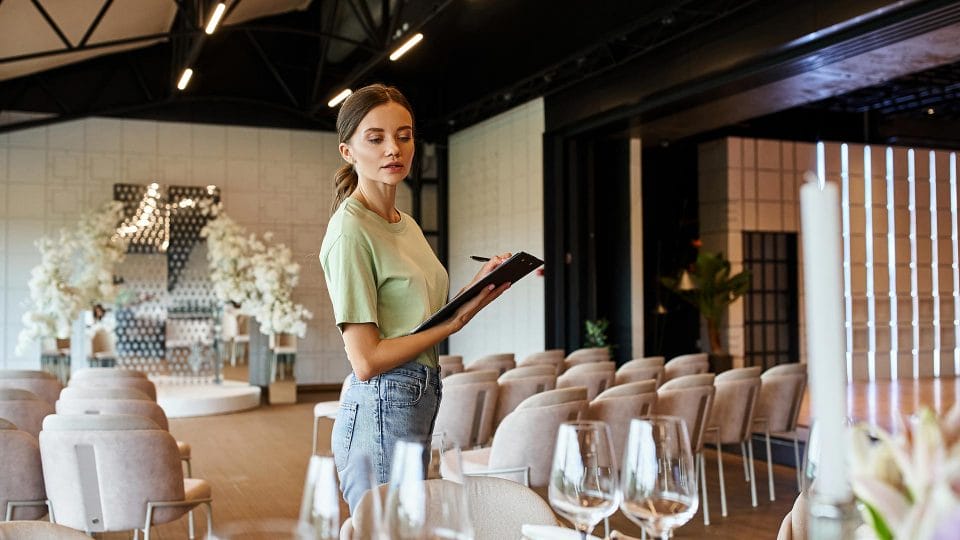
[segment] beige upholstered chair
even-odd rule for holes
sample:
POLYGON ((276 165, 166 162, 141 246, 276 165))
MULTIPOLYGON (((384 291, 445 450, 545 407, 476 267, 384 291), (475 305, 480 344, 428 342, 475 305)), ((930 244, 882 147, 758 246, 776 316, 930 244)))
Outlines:
MULTIPOLYGON (((94 388, 131 388, 139 390, 148 396, 151 400, 156 401, 156 389, 153 383, 148 379, 144 377, 130 376, 122 376, 112 375, 102 376, 98 375, 83 377, 73 377, 70 381, 69 386, 73 387, 94 388)), ((98 368, 101 369, 111 369, 109 368, 98 368)), ((95 372, 97 368, 92 368, 95 372)), ((83 371, 92 371, 90 369, 83 371)))
POLYGON ((141 391, 134 388, 114 387, 101 387, 68 386, 63 389, 60 396, 60 400, 85 399, 107 399, 150 400, 149 396, 141 391))
POLYGON ((555 374, 559 375, 563 367, 565 353, 563 349, 549 349, 549 350, 533 353, 517 363, 517 367, 536 365, 549 365, 555 367, 555 374))
POLYGON ((673 358, 664 364, 664 382, 685 375, 700 374, 709 372, 708 354, 704 353, 691 354, 681 355, 673 358))
MULTIPOLYGON (((315 404, 313 413, 314 413, 312 445, 312 450, 311 455, 317 454, 318 448, 318 437, 320 433, 321 424, 325 424, 327 428, 326 432, 327 436, 325 442, 329 443, 329 436, 332 432, 333 423, 340 405, 346 393, 352 382, 353 372, 347 374, 341 386, 341 390, 338 400, 319 402, 315 404)), ((325 448, 323 452, 330 452, 330 448, 325 448)))
POLYGON ((499 389, 497 382, 498 373, 492 369, 466 372, 449 376, 443 382, 443 395, 435 423, 434 432, 443 436, 445 446, 455 444, 465 449, 486 444, 493 432, 493 424, 499 389))
POLYGON ((84 380, 92 378, 109 378, 114 377, 147 379, 147 375, 141 371, 131 369, 117 368, 94 367, 80 370, 72 374, 72 379, 84 380))
POLYGON ((535 365, 521 366, 508 371, 499 377, 498 382, 499 390, 494 425, 498 426, 504 417, 515 409, 517 405, 527 398, 540 392, 555 389, 556 383, 555 366, 541 364, 535 365))
POLYGON ((802 489, 802 481, 797 430, 797 422, 806 384, 806 364, 785 364, 770 368, 761 374, 761 388, 754 415, 754 430, 765 435, 768 472, 769 496, 771 501, 775 500, 770 438, 771 433, 791 436, 793 441, 798 487, 798 491, 802 489))
POLYGON ((14 424, 19 429, 28 433, 36 438, 41 430, 44 417, 54 413, 54 407, 35 394, 26 390, 11 388, 0 388, 0 417, 14 424))
POLYGON ((516 368, 515 357, 514 353, 502 353, 484 356, 473 361, 465 366, 465 371, 469 372, 483 370, 494 370, 498 372, 498 376, 511 369, 516 368))
POLYGON ((608 361, 592 362, 573 366, 566 370, 557 380, 557 388, 565 388, 579 386, 587 388, 588 392, 588 401, 593 399, 602 392, 614 384, 615 376, 615 363, 608 361))
POLYGON ((563 371, 569 370, 573 366, 586 363, 601 362, 610 361, 609 349, 605 347, 598 347, 596 348, 583 348, 575 350, 565 357, 563 367, 563 371))
POLYGON ((618 368, 615 375, 615 385, 618 385, 646 380, 655 380, 658 387, 663 383, 664 373, 664 357, 660 356, 654 356, 630 360, 618 368))
MULTIPOLYGON (((462 451, 463 473, 469 476, 495 476, 517 481, 522 477, 525 485, 536 487, 547 486, 552 463, 551 458, 558 428, 562 422, 578 419, 587 407, 585 388, 569 388, 542 392, 527 399, 503 419, 495 434, 491 447, 462 451)), ((445 473, 446 467, 442 462, 441 473, 445 473)), ((445 453, 445 460, 454 453, 445 453)))
POLYGON ((77 530, 50 522, 34 521, 13 521, 0 524, 0 540, 91 540, 88 536, 77 530))
POLYGON ((0 388, 16 388, 30 391, 53 406, 58 398, 63 386, 55 375, 44 371, 28 370, 0 370, 0 388))
MULTIPOLYGON (((205 480, 184 479, 176 443, 172 436, 148 418, 131 415, 51 415, 44 422, 40 445, 46 488, 55 522, 88 532, 106 532, 144 529, 145 540, 149 540, 152 525, 175 521, 201 504, 207 506, 207 532, 211 530, 211 487, 205 480)), ((193 538, 193 521, 191 515, 189 536, 193 538)))
POLYGON ((755 475, 751 437, 753 424, 753 416, 761 385, 760 374, 760 367, 734 368, 717 375, 714 381, 716 391, 706 430, 706 438, 716 444, 721 496, 721 509, 723 517, 727 515, 725 487, 722 458, 722 444, 740 444, 744 464, 745 476, 751 487, 751 500, 753 508, 757 506, 755 475))
POLYGON ((703 453, 704 433, 711 408, 715 391, 713 374, 698 374, 679 377, 663 384, 657 391, 657 401, 654 407, 654 414, 676 416, 684 419, 691 439, 691 449, 694 454, 701 487, 701 501, 705 526, 710 524, 709 503, 707 496, 705 466, 703 453))
POLYGON ((630 419, 649 415, 653 409, 657 398, 655 381, 649 380, 610 387, 590 402, 585 416, 589 419, 604 421, 610 426, 613 446, 617 463, 621 463, 629 429, 630 419))
POLYGON ((459 355, 439 355, 438 361, 440 369, 440 377, 443 379, 450 375, 464 372, 463 358, 459 355))
MULTIPOLYGON (((499 540, 517 537, 523 524, 558 525, 557 521, 551 508, 536 492, 515 482, 493 477, 472 477, 466 479, 471 519, 474 529, 474 540, 499 540)), ((373 538, 373 492, 368 492, 361 499, 353 517, 348 519, 341 530, 341 540, 357 540, 373 538)), ((428 525, 441 511, 440 505, 435 502, 446 496, 447 490, 459 489, 459 485, 447 480, 436 479, 424 481, 428 501, 426 518, 428 525)), ((389 486, 385 484, 378 486, 381 501, 386 499, 389 486)))
POLYGON ((38 519, 48 512, 41 465, 40 450, 37 438, 24 431, 19 430, 14 424, 0 417, 0 493, 0 506, 4 513, 4 520, 9 521, 13 519, 28 520, 38 519))
MULTIPOLYGON (((163 430, 169 432, 169 423, 166 415, 162 408, 154 401, 147 399, 120 399, 111 397, 89 398, 73 398, 69 397, 59 400, 56 405, 56 414, 60 415, 81 414, 117 414, 142 416, 151 419, 163 430)), ((182 461, 186 464, 188 477, 192 477, 191 447, 188 443, 177 440, 177 445, 182 461)))

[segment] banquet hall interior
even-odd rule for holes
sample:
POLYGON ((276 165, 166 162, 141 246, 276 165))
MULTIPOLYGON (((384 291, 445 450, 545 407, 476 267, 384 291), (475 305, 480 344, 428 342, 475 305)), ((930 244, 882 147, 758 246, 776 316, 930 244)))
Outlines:
POLYGON ((960 3, 943 0, 700 0, 484 0, 0 0, 0 512, 0 540, 11 538, 474 538, 653 538, 853 538, 934 538, 960 538, 960 218, 956 155, 960 144, 960 3), (452 298, 484 264, 470 257, 524 252, 538 259, 504 294, 438 347, 443 395, 423 468, 366 493, 354 514, 335 490, 333 423, 353 425, 358 406, 343 399, 353 378, 320 263, 321 244, 333 211, 335 171, 341 166, 336 112, 350 93, 375 82, 395 86, 409 99, 414 114, 416 151, 411 172, 397 191, 397 209, 415 221, 449 276, 452 298), (683 419, 675 434, 664 416, 683 419))

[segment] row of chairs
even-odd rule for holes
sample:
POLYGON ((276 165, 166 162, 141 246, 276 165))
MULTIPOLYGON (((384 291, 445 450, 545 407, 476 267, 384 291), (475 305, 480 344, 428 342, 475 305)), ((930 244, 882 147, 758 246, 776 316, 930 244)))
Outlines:
POLYGON ((167 418, 155 400, 156 388, 142 373, 108 368, 81 370, 59 394, 47 393, 47 398, 57 397, 52 405, 26 388, 51 390, 46 373, 27 371, 0 371, 0 418, 6 418, 0 424, 0 455, 16 457, 4 461, 4 474, 0 482, 0 502, 6 506, 6 519, 36 519, 48 512, 50 520, 87 532, 113 531, 142 529, 148 539, 151 525, 173 521, 188 512, 191 538, 193 534, 193 508, 202 504, 207 506, 208 531, 212 520, 210 509, 210 486, 204 480, 191 479, 190 446, 170 436, 167 418), (188 472, 186 479, 181 464, 186 464, 188 472), (40 507, 19 509, 20 505, 40 507))

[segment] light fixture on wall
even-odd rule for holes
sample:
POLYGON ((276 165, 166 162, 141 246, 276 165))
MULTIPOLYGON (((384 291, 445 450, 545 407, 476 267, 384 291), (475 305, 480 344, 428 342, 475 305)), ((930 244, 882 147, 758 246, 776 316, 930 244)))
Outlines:
POLYGON ((216 29, 222 18, 226 10, 226 4, 223 2, 218 3, 205 28, 205 33, 209 35, 213 33, 216 29))
POLYGON ((412 36, 403 44, 390 54, 389 59, 392 61, 396 61, 407 52, 416 45, 424 38, 423 34, 418 32, 412 36))

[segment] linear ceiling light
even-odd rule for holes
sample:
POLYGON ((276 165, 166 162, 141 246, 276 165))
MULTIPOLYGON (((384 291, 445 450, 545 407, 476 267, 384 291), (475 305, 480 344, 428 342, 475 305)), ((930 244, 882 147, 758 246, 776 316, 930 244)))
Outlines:
POLYGON ((184 90, 188 85, 194 71, 190 68, 186 68, 183 72, 177 84, 177 88, 180 90, 184 90))
POLYGON ((421 41, 423 38, 423 33, 418 33, 414 35, 402 45, 393 52, 389 57, 390 61, 395 61, 421 41))
POLYGON ((216 29, 220 21, 224 14, 226 9, 226 4, 223 2, 219 2, 216 7, 205 28, 205 33, 209 35, 213 33, 216 29))
POLYGON ((328 107, 332 108, 337 106, 343 101, 352 93, 351 89, 347 88, 339 93, 328 102, 328 107))

